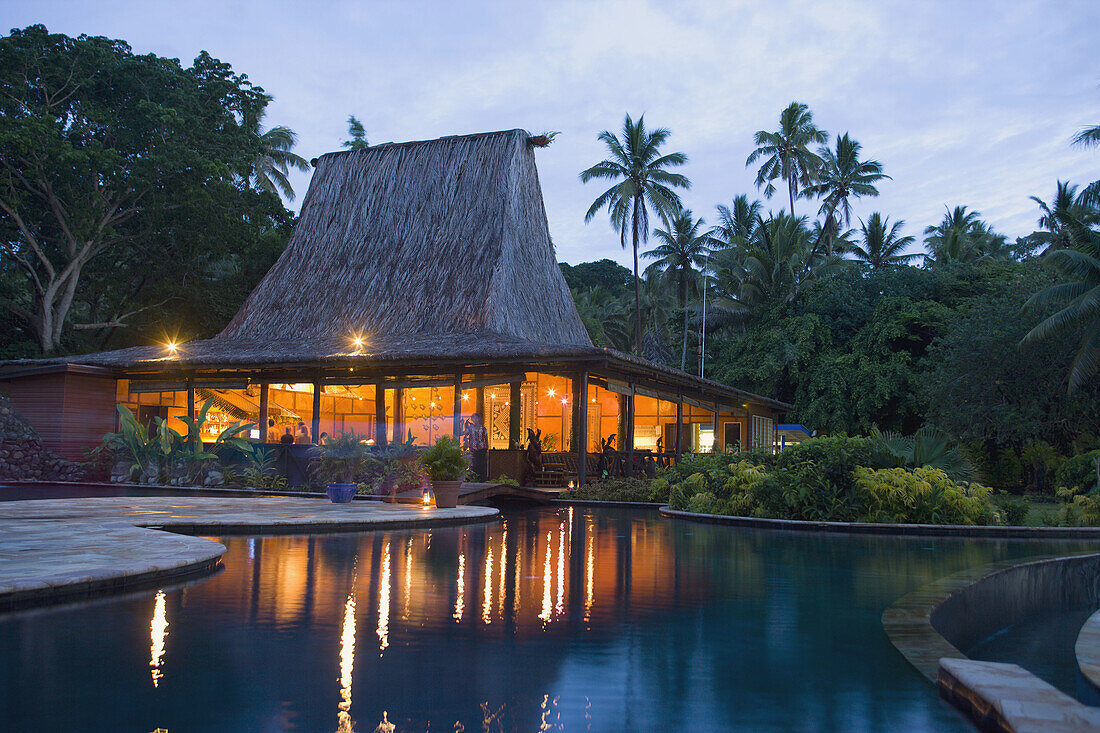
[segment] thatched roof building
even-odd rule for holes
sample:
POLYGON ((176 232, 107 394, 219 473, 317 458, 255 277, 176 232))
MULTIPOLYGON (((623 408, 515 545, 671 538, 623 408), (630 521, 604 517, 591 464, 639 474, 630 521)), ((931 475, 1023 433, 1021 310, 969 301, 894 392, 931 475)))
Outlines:
POLYGON ((592 346, 557 263, 549 233, 530 135, 521 129, 416 142, 382 144, 362 150, 329 153, 313 161, 316 167, 291 243, 224 330, 214 338, 187 343, 171 349, 157 345, 56 359, 10 362, 0 367, 0 380, 7 380, 9 392, 18 393, 20 379, 52 373, 96 374, 137 384, 143 380, 202 389, 203 383, 236 378, 248 383, 309 382, 319 386, 353 381, 375 384, 441 375, 473 377, 542 370, 558 374, 586 373, 664 395, 682 395, 703 405, 728 405, 731 412, 751 403, 770 416, 787 405, 614 351, 592 346))

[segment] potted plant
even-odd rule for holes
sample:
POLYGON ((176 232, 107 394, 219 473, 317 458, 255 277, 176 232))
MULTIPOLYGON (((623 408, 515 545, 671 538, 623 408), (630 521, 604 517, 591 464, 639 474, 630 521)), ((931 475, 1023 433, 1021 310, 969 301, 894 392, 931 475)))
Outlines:
POLYGON ((457 506, 458 494, 468 467, 466 459, 457 440, 450 436, 444 436, 425 452, 420 460, 430 478, 437 508, 453 508, 457 506))
POLYGON ((346 503, 351 501, 357 490, 356 479, 362 472, 367 455, 367 447, 362 441, 362 437, 353 430, 339 433, 312 448, 310 454, 317 459, 317 472, 322 481, 326 483, 326 493, 333 503, 346 503))

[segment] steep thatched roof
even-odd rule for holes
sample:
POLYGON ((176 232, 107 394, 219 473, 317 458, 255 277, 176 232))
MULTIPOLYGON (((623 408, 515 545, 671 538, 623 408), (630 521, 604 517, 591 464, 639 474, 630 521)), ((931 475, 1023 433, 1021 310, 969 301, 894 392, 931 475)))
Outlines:
POLYGON ((362 150, 331 153, 320 157, 295 232, 287 248, 220 336, 226 338, 309 339, 363 332, 368 339, 409 334, 492 333, 543 344, 582 345, 591 344, 557 264, 551 243, 533 154, 526 131, 513 130, 419 142, 380 145, 362 150))

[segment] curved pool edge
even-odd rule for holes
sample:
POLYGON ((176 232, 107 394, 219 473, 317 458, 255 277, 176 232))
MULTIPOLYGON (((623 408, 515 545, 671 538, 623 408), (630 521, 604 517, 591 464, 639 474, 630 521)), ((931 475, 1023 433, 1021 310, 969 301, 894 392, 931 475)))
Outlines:
POLYGON ((657 509, 663 516, 691 521, 760 529, 877 535, 938 537, 959 537, 969 539, 993 538, 1002 539, 1030 539, 1047 540, 1070 539, 1100 539, 1100 527, 1036 527, 1014 526, 901 524, 794 520, 694 513, 672 509, 666 504, 657 509))
POLYGON ((1070 697, 1017 665, 972 660, 958 649, 967 648, 996 631, 1041 611, 1059 610, 1100 602, 1100 552, 1005 561, 948 575, 901 597, 883 612, 882 625, 891 643, 924 677, 937 686, 940 695, 964 712, 983 729, 1014 731, 1042 730, 1041 721, 1054 722, 1057 730, 1092 730, 1100 720, 1100 712, 1070 697))
POLYGON ((1082 675, 1096 688, 1100 690, 1100 609, 1090 616, 1082 626, 1074 646, 1074 651, 1077 663, 1082 675))
POLYGON ((0 503, 0 612, 105 595, 121 590, 210 573, 216 570, 226 549, 221 543, 193 535, 202 534, 311 534, 436 527, 493 521, 500 515, 496 508, 469 506, 441 509, 370 503, 335 505, 311 499, 257 498, 171 497, 102 497, 78 499, 44 499, 0 503))

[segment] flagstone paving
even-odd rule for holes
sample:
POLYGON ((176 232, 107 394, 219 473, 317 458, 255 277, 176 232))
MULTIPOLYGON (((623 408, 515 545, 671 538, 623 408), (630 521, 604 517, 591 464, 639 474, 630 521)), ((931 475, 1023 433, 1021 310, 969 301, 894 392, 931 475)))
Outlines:
POLYGON ((452 509, 367 502, 333 504, 323 500, 273 497, 223 498, 174 496, 170 497, 110 497, 0 502, 0 610, 52 602, 214 569, 226 550, 222 544, 193 534, 224 534, 315 533, 446 525, 492 520, 498 511, 490 507, 462 506, 452 509))

